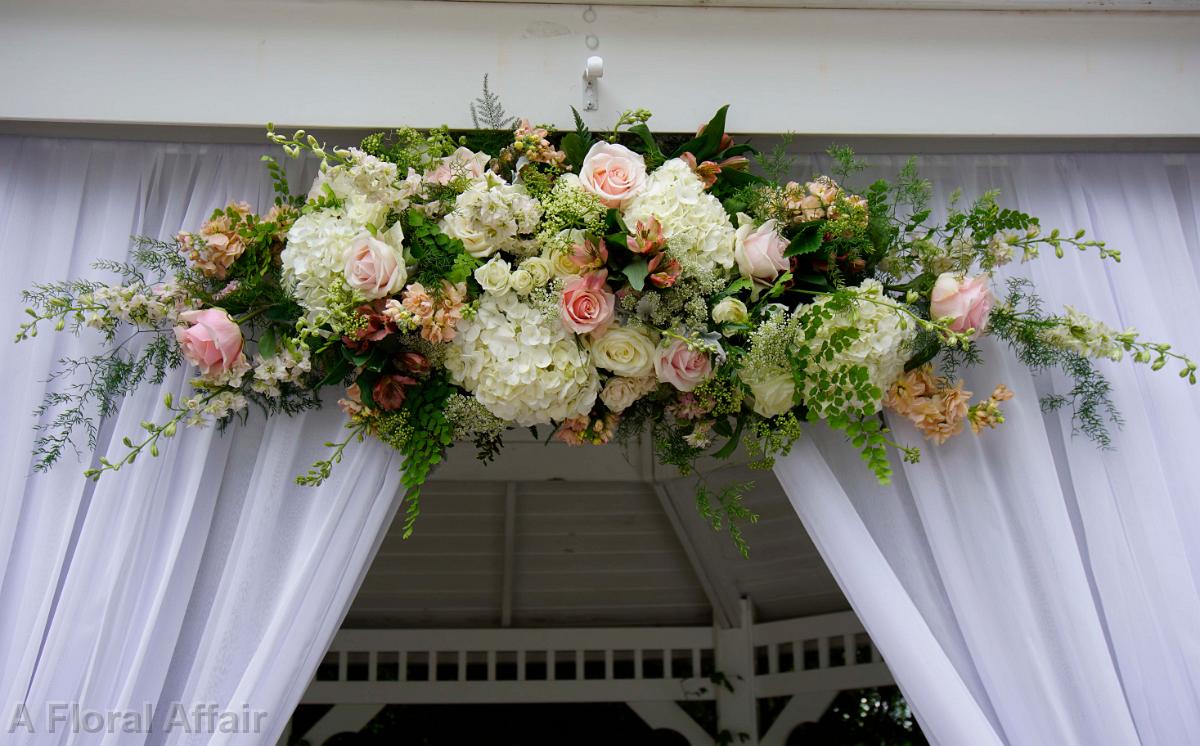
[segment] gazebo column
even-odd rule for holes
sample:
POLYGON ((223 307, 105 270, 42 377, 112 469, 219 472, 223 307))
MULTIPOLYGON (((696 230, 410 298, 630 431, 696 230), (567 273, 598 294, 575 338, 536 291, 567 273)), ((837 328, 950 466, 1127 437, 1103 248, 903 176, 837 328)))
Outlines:
POLYGON ((744 596, 740 601, 740 614, 737 626, 729 629, 715 628, 715 653, 716 671, 725 677, 728 687, 721 683, 715 684, 718 726, 718 732, 728 732, 732 737, 732 743, 748 746, 757 746, 759 739, 757 724, 757 711, 754 681, 753 610, 750 599, 744 596))

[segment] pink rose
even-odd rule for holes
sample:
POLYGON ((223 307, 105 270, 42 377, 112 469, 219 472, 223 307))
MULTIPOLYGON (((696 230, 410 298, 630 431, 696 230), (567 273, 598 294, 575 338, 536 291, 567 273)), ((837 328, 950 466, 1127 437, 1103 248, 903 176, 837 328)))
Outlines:
POLYGON ((199 369, 203 375, 210 376, 226 372, 243 359, 243 338, 239 327, 224 309, 218 308, 185 311, 179 314, 180 320, 191 326, 175 326, 175 335, 185 357, 199 369))
POLYGON ((484 153, 476 153, 464 147, 459 147, 454 153, 447 157, 441 159, 441 163, 434 169, 425 175, 426 181, 445 186, 458 177, 464 177, 470 180, 481 178, 486 170, 490 156, 484 153))
POLYGON ((598 196, 603 204, 610 208, 620 208, 643 188, 646 178, 644 157, 621 145, 601 142, 592 146, 582 164, 579 180, 584 189, 598 196))
POLYGON ((712 375, 712 366, 708 353, 690 348, 684 340, 675 339, 658 347, 654 360, 654 367, 659 380, 670 384, 680 391, 689 392, 712 375))
POLYGON ((399 290, 407 278, 406 268, 402 256, 387 243, 364 232, 355 237, 350 246, 344 269, 344 276, 349 287, 367 299, 379 299, 399 290))
POLYGON ((560 303, 560 313, 565 327, 578 334, 593 332, 598 336, 604 333, 614 316, 615 304, 615 296, 606 285, 607 271, 600 271, 572 279, 565 284, 560 303))
POLYGON ((982 275, 972 278, 957 276, 951 273, 943 273, 938 278, 932 290, 930 314, 935 319, 953 317, 950 329, 956 332, 965 332, 969 329, 974 329, 977 334, 985 328, 994 299, 987 283, 987 277, 982 275))
POLYGON ((756 287, 764 288, 772 285, 781 273, 788 269, 789 261, 784 255, 789 242, 778 233, 775 219, 766 221, 756 229, 747 218, 736 232, 734 255, 741 274, 752 281, 756 287))

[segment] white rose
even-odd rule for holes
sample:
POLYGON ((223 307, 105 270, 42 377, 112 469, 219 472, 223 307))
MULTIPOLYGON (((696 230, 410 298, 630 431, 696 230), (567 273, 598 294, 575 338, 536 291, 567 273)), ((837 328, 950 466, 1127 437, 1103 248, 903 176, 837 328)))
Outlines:
POLYGON ((736 324, 744 324, 748 322, 749 318, 748 310, 744 303, 735 297, 726 297, 717 303, 712 312, 712 320, 719 324, 731 323, 736 324))
POLYGON ((486 293, 498 296, 504 296, 510 289, 511 274, 508 262, 499 257, 494 257, 487 263, 477 268, 474 272, 474 277, 486 293))
POLYGON ((374 201, 355 196, 346 200, 346 216, 354 225, 365 227, 369 225, 381 229, 385 223, 389 209, 387 205, 374 201))
POLYGON ((361 233, 351 241, 344 268, 344 275, 347 285, 367 299, 379 299, 398 291, 403 285, 407 277, 405 264, 402 256, 390 245, 366 233, 361 233))
POLYGON ((534 287, 534 281, 532 276, 528 270, 519 268, 513 271, 509 277, 509 285, 511 289, 521 297, 527 296, 534 287))
POLYGON ((554 267, 550 261, 542 257, 531 257, 521 262, 519 266, 521 270, 528 272, 531 277, 532 287, 543 287, 547 285, 554 275, 554 267))
POLYGON ((448 235, 461 241, 467 253, 476 258, 485 258, 496 252, 496 247, 485 229, 465 214, 461 212, 452 212, 443 218, 440 224, 441 230, 448 235))
POLYGON ((792 408, 795 391, 795 383, 794 378, 790 371, 784 371, 760 379, 744 381, 753 393, 753 410, 762 417, 773 417, 784 413, 792 408))
POLYGON ((598 367, 609 370, 620 376, 631 377, 642 377, 650 375, 654 369, 655 343, 644 333, 629 327, 614 327, 602 336, 592 342, 592 356, 594 364, 598 367))
POLYGON ((608 409, 616 413, 622 412, 657 386, 657 380, 652 376, 638 378, 618 377, 611 378, 600 393, 600 399, 608 409))

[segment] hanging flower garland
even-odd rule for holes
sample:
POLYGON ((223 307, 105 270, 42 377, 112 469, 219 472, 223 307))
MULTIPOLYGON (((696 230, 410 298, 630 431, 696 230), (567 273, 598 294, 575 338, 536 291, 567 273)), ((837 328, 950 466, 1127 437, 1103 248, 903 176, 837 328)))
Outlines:
MULTIPOLYGON (((113 412, 121 396, 185 363, 195 368, 194 393, 182 401, 165 398, 171 417, 123 440, 129 452, 86 472, 93 479, 152 453, 182 425, 224 425, 256 403, 273 416, 318 407, 320 391, 332 388, 348 419, 346 436, 298 482, 320 484, 352 441, 374 436, 405 455, 406 536, 418 513, 419 488, 450 446, 472 440, 484 460, 492 459, 509 427, 549 427, 555 439, 577 446, 623 441, 649 431, 659 461, 688 472, 702 456, 729 457, 741 443, 761 468, 789 449, 807 421, 843 430, 881 483, 891 476, 890 448, 914 462, 919 450, 894 442, 880 412, 890 409, 937 444, 968 430, 978 434, 1004 422, 1003 403, 1013 395, 1000 381, 985 399, 976 399, 954 375, 961 366, 980 363, 977 339, 987 333, 1003 341, 1032 369, 1060 368, 1076 381, 1069 393, 1046 398, 1048 407, 1071 407, 1078 430, 1108 446, 1108 424, 1119 420, 1093 359, 1130 357, 1157 370, 1175 360, 1180 376, 1195 384, 1196 364, 1161 344, 1110 328, 1078 311, 1046 312, 1028 280, 1010 279, 1002 298, 996 297, 992 273, 1009 262, 1077 249, 1119 262, 1119 253, 1083 235, 1044 231, 1034 216, 1000 207, 993 192, 932 224, 928 188, 910 163, 893 183, 875 182, 859 193, 844 186, 862 166, 848 150, 830 150, 838 170, 805 182, 784 180, 790 165, 779 153, 765 156, 726 134, 724 108, 692 138, 656 137, 644 111, 625 112, 614 131, 598 138, 576 117, 576 130, 562 133, 522 121, 511 131, 402 130, 368 137, 359 148, 331 149, 304 132, 268 136, 293 158, 307 151, 320 159, 320 175, 305 195, 293 195, 278 162, 265 158, 277 191, 274 207, 261 216, 241 202, 216 211, 198 230, 169 241, 136 238, 131 262, 99 264, 122 278, 117 284, 78 280, 37 286, 24 295, 31 308, 17 340, 34 336, 43 320, 62 330, 96 329, 111 346, 103 355, 64 362, 64 374, 85 373, 85 381, 49 396, 38 413, 49 418, 34 453, 38 469, 50 468, 81 431, 94 445, 98 418, 113 412), (150 333, 140 349, 123 345, 130 331, 150 333)), ((738 521, 755 518, 740 502, 744 485, 712 491, 701 484, 700 512, 746 551, 738 521)))

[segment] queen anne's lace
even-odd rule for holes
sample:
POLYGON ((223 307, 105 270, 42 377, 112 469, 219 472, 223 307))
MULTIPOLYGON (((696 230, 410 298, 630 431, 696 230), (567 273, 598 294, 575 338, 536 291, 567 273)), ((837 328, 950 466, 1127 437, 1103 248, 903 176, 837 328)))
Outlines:
POLYGON ((526 427, 589 413, 597 395, 599 384, 597 372, 588 353, 564 327, 558 318, 544 314, 523 302, 513 292, 502 296, 484 295, 474 317, 461 322, 445 363, 453 382, 474 393, 479 402, 497 417, 526 427))

